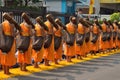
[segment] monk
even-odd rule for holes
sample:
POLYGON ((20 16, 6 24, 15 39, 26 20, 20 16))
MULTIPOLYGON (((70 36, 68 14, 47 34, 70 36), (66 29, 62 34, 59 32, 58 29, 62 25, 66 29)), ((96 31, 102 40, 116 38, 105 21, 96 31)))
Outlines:
POLYGON ((64 53, 65 53, 67 60, 67 62, 72 62, 71 59, 74 55, 75 57, 75 34, 77 25, 76 22, 76 18, 72 16, 70 17, 70 21, 66 26, 66 28, 67 32, 66 30, 67 38, 65 44, 66 44, 65 47, 64 53))
POLYGON ((112 43, 111 45, 112 39, 111 41, 112 37, 112 24, 111 26, 110 21, 107 21, 107 42, 106 40, 107 47, 106 48, 109 53, 111 51, 111 47, 112 43))
MULTIPOLYGON (((62 58, 62 48, 63 50, 62 45, 63 47, 62 42, 62 28, 58 23, 59 29, 57 31, 54 27, 54 48, 55 50, 54 55, 55 61, 54 59, 55 63, 55 64, 59 64, 58 61, 59 60, 63 59, 62 58)), ((61 19, 58 18, 55 20, 56 24, 58 20, 59 21, 61 22, 61 19)))
MULTIPOLYGON (((2 22, 0 27, 1 27, 2 30, 0 30, 4 33, 5 39, 4 37, 5 41, 9 40, 9 43, 12 45, 7 45, 6 48, 9 47, 11 48, 9 50, 5 50, 1 48, 0 54, 1 58, 1 64, 4 71, 4 75, 5 74, 9 75, 10 74, 9 69, 9 68, 16 64, 16 60, 15 53, 16 49, 15 38, 15 31, 16 33, 15 29, 15 25, 6 19, 5 18, 4 22, 2 22)), ((8 15, 10 15, 11 18, 13 18, 13 13, 10 12, 8 15)))
POLYGON ((0 71, 2 69, 1 62, 1 51, 0 54, 0 71))
POLYGON ((117 21, 118 31, 117 29, 118 34, 117 35, 117 39, 118 49, 120 49, 120 23, 118 22, 117 21))
MULTIPOLYGON (((0 71, 2 69, 1 60, 1 54, 2 54, 0 49, 0 71)), ((0 31, 1 33, 1 29, 0 31)))
POLYGON ((84 56, 84 48, 85 50, 84 46, 84 42, 85 32, 85 28, 83 24, 82 19, 80 19, 79 22, 76 33, 76 41, 75 48, 75 52, 77 56, 77 59, 82 59, 82 56, 84 56))
POLYGON ((118 28, 117 29, 117 34, 116 39, 117 37, 116 42, 117 49, 120 49, 120 25, 117 20, 116 22, 115 20, 114 25, 114 27, 118 28))
POLYGON ((113 48, 113 32, 114 28, 112 23, 109 19, 108 22, 108 23, 110 30, 110 37, 111 35, 110 39, 109 46, 110 52, 113 48))
POLYGON ((31 38, 32 32, 32 27, 33 27, 29 22, 28 24, 28 20, 25 20, 27 19, 23 17, 27 15, 26 13, 22 13, 22 16, 24 20, 20 25, 22 32, 21 30, 19 37, 20 37, 20 41, 19 39, 17 46, 18 45, 17 49, 18 47, 18 62, 20 66, 20 70, 23 71, 29 71, 26 69, 27 65, 27 64, 31 64, 31 60, 32 48, 31 42, 32 42, 31 38))
MULTIPOLYGON (((95 55, 96 53, 94 54, 94 52, 93 51, 92 48, 90 48, 95 40, 93 40, 93 42, 91 42, 92 41, 92 38, 94 36, 94 38, 96 37, 97 38, 97 35, 93 35, 92 31, 94 26, 94 24, 90 22, 89 18, 86 18, 84 19, 86 26, 89 26, 87 27, 89 29, 89 32, 86 34, 86 36, 89 40, 87 43, 88 45, 86 46, 86 38, 85 38, 85 47, 89 49, 84 50, 87 51, 87 53, 85 52, 86 55, 86 57, 88 53, 94 54, 95 55), (89 36, 88 35, 89 35, 89 36), (88 36, 88 37, 87 36, 88 36)), ((97 51, 96 52, 97 52, 97 51)))
POLYGON ((96 55, 96 54, 99 49, 99 25, 100 27, 98 20, 96 20, 98 19, 94 20, 94 23, 92 29, 92 33, 91 46, 90 45, 91 48, 92 54, 96 55))
POLYGON ((32 57, 34 60, 34 68, 39 68, 38 63, 39 62, 41 62, 43 58, 44 50, 44 43, 45 29, 47 32, 49 30, 46 30, 47 29, 47 25, 46 27, 42 20, 42 17, 40 16, 36 18, 37 23, 35 25, 35 31, 33 43, 32 49, 33 47, 32 52, 32 57), (42 21, 42 25, 41 23, 42 21))
POLYGON ((116 19, 113 23, 113 28, 114 26, 113 33, 113 49, 116 50, 117 46, 117 31, 118 29, 117 22, 116 19))
POLYGON ((118 49, 120 49, 120 23, 118 21, 118 34, 117 38, 118 42, 117 40, 118 44, 117 42, 118 46, 118 49))
POLYGON ((100 36, 100 44, 99 47, 100 45, 100 50, 104 53, 105 52, 108 45, 107 44, 107 24, 106 19, 104 19, 102 25, 101 24, 102 30, 102 32, 100 36))
POLYGON ((84 49, 85 52, 84 57, 87 57, 87 55, 90 51, 90 39, 91 33, 90 35, 91 31, 90 33, 91 29, 91 25, 89 25, 84 19, 85 23, 85 51, 84 49))
POLYGON ((54 61, 54 50, 55 52, 54 47, 54 33, 53 28, 56 27, 54 28, 58 29, 58 27, 56 23, 54 22, 53 17, 51 14, 47 14, 49 15, 46 15, 47 21, 46 20, 45 24, 48 28, 49 31, 46 32, 45 42, 44 47, 45 48, 44 53, 44 55, 43 58, 44 56, 45 66, 50 66, 49 61, 54 61))

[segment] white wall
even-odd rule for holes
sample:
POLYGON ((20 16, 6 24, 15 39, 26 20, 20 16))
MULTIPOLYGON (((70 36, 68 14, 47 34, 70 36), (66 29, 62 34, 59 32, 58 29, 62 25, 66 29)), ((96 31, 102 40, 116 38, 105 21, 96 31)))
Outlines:
POLYGON ((46 1, 46 5, 45 4, 45 2, 43 2, 43 6, 44 5, 47 6, 47 11, 52 11, 61 12, 61 8, 62 2, 60 0, 56 1, 58 0, 54 1, 48 1, 50 0, 46 1))
POLYGON ((102 21, 105 17, 107 20, 110 20, 110 15, 101 15, 100 18, 102 21))

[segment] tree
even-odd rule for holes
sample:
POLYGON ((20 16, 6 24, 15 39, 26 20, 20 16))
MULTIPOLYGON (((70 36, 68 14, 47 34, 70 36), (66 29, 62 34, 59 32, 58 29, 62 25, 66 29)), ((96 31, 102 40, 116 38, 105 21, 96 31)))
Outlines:
POLYGON ((120 21, 120 13, 113 13, 110 17, 111 21, 114 22, 114 20, 120 21))
POLYGON ((8 5, 9 3, 11 7, 12 6, 14 5, 15 6, 19 6, 17 5, 22 6, 28 6, 28 3, 31 1, 34 3, 36 3, 40 1, 38 0, 15 0, 7 1, 9 0, 4 0, 5 6, 10 6, 8 5), (23 5, 23 1, 25 4, 23 5), (11 5, 11 3, 12 3, 12 4, 11 5))
POLYGON ((23 6, 23 1, 24 3, 25 1, 25 5, 24 6, 27 6, 29 1, 32 1, 30 0, 16 0, 14 1, 17 5, 22 6, 23 6))
POLYGON ((17 0, 20 2, 21 5, 23 1, 25 2, 25 5, 23 6, 28 6, 28 3, 31 1, 34 3, 39 2, 39 0, 17 0))
POLYGON ((20 6, 23 6, 23 3, 22 5, 23 1, 24 0, 16 0, 20 6))
POLYGON ((31 2, 36 3, 40 1, 41 0, 24 0, 25 2, 25 6, 29 5, 28 4, 28 2, 33 1, 31 2))
POLYGON ((32 0, 24 0, 25 2, 25 6, 28 6, 28 2, 32 0))
POLYGON ((35 3, 39 2, 39 0, 32 0, 33 3, 35 3))

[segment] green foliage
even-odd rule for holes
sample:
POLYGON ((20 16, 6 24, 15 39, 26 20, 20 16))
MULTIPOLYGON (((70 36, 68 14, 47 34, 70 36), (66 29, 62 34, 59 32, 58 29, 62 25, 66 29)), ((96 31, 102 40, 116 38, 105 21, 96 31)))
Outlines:
POLYGON ((99 20, 99 23, 102 24, 104 22, 101 20, 99 20))
POLYGON ((114 21, 115 20, 120 21, 120 13, 114 13, 110 16, 110 19, 113 23, 114 21))
POLYGON ((28 2, 32 1, 34 3, 41 2, 39 0, 14 0, 13 3, 15 4, 11 6, 15 6, 19 5, 20 6, 28 6, 28 2), (26 3, 23 5, 23 1, 26 3))
POLYGON ((35 3, 39 2, 39 0, 32 0, 33 3, 35 3))

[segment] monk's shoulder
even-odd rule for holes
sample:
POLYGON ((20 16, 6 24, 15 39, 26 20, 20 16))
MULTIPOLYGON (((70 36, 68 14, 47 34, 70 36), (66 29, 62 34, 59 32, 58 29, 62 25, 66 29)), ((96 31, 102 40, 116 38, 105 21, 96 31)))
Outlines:
POLYGON ((24 22, 20 23, 20 26, 23 26, 24 23, 22 23, 24 22))
POLYGON ((80 23, 77 25, 82 28, 84 26, 80 23))
POLYGON ((10 23, 6 20, 2 22, 2 24, 6 24, 10 23))
POLYGON ((70 23, 68 23, 67 22, 66 27, 69 27, 70 25, 70 23))

